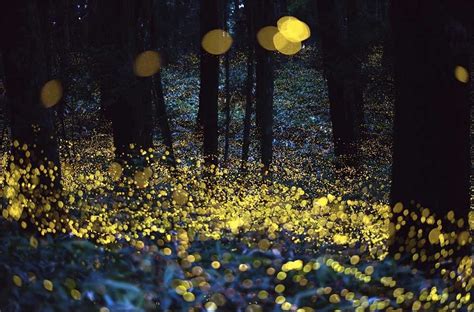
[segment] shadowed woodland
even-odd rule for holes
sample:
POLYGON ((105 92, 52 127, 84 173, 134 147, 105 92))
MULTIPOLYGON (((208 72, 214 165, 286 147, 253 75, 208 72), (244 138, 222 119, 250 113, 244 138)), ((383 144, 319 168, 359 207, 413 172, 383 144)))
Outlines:
POLYGON ((471 135, 474 61, 474 2, 467 0, 16 0, 4 5, 0 13, 0 283, 0 311, 385 311, 474 311, 471 295, 474 284, 472 234, 474 226, 471 135))

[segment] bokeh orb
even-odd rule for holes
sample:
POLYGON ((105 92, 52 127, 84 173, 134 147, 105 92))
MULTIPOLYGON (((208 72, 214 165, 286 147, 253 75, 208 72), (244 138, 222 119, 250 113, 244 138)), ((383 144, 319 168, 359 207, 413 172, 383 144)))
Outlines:
POLYGON ((136 76, 141 77, 150 77, 156 74, 160 70, 161 64, 160 56, 158 52, 149 50, 150 51, 145 51, 139 54, 136 58, 134 64, 134 72, 136 76))
POLYGON ((281 18, 277 21, 278 29, 281 33, 288 41, 296 43, 297 42, 301 42, 307 39, 311 36, 311 32, 309 26, 305 23, 295 17, 289 16, 285 16, 281 18))
POLYGON ((274 26, 266 26, 259 30, 257 34, 257 40, 260 45, 261 46, 265 49, 269 51, 276 51, 277 49, 275 46, 273 39, 274 37, 278 32, 278 28, 274 26))
POLYGON ((302 46, 301 42, 292 42, 288 40, 287 39, 281 32, 279 32, 273 37, 273 41, 276 48, 279 52, 285 55, 294 55, 300 51, 302 47, 302 46))
POLYGON ((62 85, 60 81, 56 79, 47 82, 42 88, 40 94, 40 99, 43 106, 47 108, 50 108, 56 105, 61 99, 63 95, 63 89, 62 85))
POLYGON ((227 32, 221 29, 214 29, 205 34, 203 38, 201 43, 204 50, 210 54, 215 55, 220 55, 224 54, 231 48, 233 41, 231 35, 227 32))
POLYGON ((466 68, 465 68, 461 66, 456 66, 454 74, 455 74, 455 78, 459 81, 463 83, 468 83, 469 81, 469 73, 466 68))

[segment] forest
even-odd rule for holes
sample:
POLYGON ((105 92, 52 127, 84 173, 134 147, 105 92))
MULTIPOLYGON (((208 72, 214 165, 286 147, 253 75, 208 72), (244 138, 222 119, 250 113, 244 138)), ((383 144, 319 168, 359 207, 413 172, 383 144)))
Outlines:
POLYGON ((5 2, 0 15, 0 312, 57 311, 133 312, 138 311, 298 311, 474 311, 473 244, 474 216, 472 103, 474 99, 474 0, 17 0, 5 2))

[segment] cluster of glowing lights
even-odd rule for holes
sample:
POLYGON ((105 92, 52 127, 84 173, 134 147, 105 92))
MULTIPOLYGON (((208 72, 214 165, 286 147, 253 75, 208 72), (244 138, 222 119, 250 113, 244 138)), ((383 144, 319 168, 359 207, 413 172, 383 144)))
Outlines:
POLYGON ((201 45, 204 50, 210 54, 215 55, 221 55, 226 53, 232 46, 233 40, 231 36, 227 31, 220 29, 215 29, 206 33, 202 39, 201 45))
MULTIPOLYGON (((412 212, 398 203, 392 212, 398 215, 398 224, 390 224, 392 211, 388 206, 357 200, 343 200, 340 196, 328 194, 312 197, 305 190, 275 182, 265 184, 256 173, 258 169, 236 176, 228 169, 215 169, 211 180, 200 163, 183 163, 174 170, 155 162, 142 169, 111 161, 108 170, 103 171, 83 165, 86 160, 83 153, 83 160, 73 157, 63 164, 64 194, 58 198, 51 198, 38 202, 31 201, 24 194, 38 186, 37 175, 50 173, 46 168, 32 169, 11 168, 0 181, 3 197, 10 203, 2 212, 5 218, 18 221, 24 228, 31 220, 41 234, 61 232, 68 233, 106 245, 126 242, 136 248, 137 252, 144 252, 150 248, 158 248, 163 256, 175 259, 188 278, 174 281, 175 290, 185 303, 192 304, 198 301, 197 290, 204 291, 212 286, 206 277, 213 269, 230 282, 241 275, 243 289, 250 289, 258 284, 249 274, 263 267, 273 284, 271 289, 255 290, 257 300, 249 305, 250 309, 261 310, 262 304, 270 301, 284 310, 315 311, 308 306, 301 306, 292 299, 291 288, 298 287, 303 292, 311 289, 330 304, 336 305, 349 301, 358 312, 367 309, 385 309, 397 304, 407 303, 414 310, 429 309, 438 301, 452 308, 467 308, 470 303, 469 293, 474 283, 472 276, 472 262, 467 258, 461 261, 458 271, 444 270, 441 264, 447 261, 456 247, 472 243, 469 232, 465 230, 466 224, 451 212, 447 215, 447 221, 459 228, 459 233, 449 232, 426 207, 420 213, 412 212), (427 226, 427 230, 416 229, 407 244, 406 251, 414 262, 426 262, 430 256, 422 249, 432 245, 440 250, 430 259, 436 259, 436 269, 449 279, 460 283, 465 291, 454 296, 456 300, 451 302, 453 291, 426 289, 417 294, 406 290, 393 277, 374 275, 374 266, 366 264, 373 257, 381 259, 385 256, 387 241, 409 219, 417 220, 427 226), (358 253, 347 256, 327 257, 311 260, 294 258, 285 262, 251 263, 242 262, 231 275, 225 258, 201 259, 199 253, 189 251, 193 243, 220 239, 224 237, 240 238, 252 248, 267 252, 274 250, 284 239, 289 239, 295 244, 309 244, 313 246, 333 246, 337 249, 350 248, 358 253), (354 290, 315 286, 315 275, 324 274, 324 270, 370 285, 382 285, 387 296, 374 301, 354 290), (58 208, 66 214, 62 220, 53 212, 58 208), (80 219, 67 218, 74 211, 80 212, 80 219), (30 184, 20 186, 21 177, 30 184), (103 200, 113 195, 114 201, 103 200), (149 247, 150 240, 158 245, 149 247)), ((223 309, 227 299, 223 294, 212 294, 204 305, 209 310, 223 309)), ((79 300, 82 295, 80 289, 71 286, 68 293, 72 299, 79 300)), ((57 291, 52 281, 44 278, 42 287, 49 292, 57 291)), ((15 274, 11 279, 18 288, 26 282, 15 274)), ((38 241, 33 236, 29 244, 38 249, 38 241)), ((153 159, 151 151, 141 151, 149 160, 153 159)), ((474 213, 468 222, 472 224, 474 213)))
POLYGON ((264 49, 271 51, 277 51, 285 55, 296 55, 302 48, 302 42, 311 36, 311 32, 308 25, 295 17, 289 16, 284 16, 278 20, 277 27, 273 26, 267 26, 262 28, 257 34, 257 40, 264 49))

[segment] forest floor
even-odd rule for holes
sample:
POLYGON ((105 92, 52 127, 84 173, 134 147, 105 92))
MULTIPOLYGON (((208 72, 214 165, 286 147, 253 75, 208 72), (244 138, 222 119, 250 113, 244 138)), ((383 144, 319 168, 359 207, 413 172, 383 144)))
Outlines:
MULTIPOLYGON (((0 291, 0 309, 8 311, 34 310, 47 311, 205 311, 271 311, 396 310, 473 309, 469 292, 474 280, 454 271, 455 277, 466 278, 464 286, 451 287, 438 270, 427 275, 386 257, 391 209, 387 205, 390 186, 390 151, 393 95, 390 78, 381 67, 381 49, 374 49, 364 66, 366 76, 364 141, 361 150, 362 167, 355 170, 337 171, 334 162, 329 106, 324 79, 315 49, 307 48, 298 56, 285 61, 277 60, 275 76, 275 161, 271 180, 263 179, 256 163, 258 146, 252 145, 251 163, 245 173, 240 170, 245 74, 245 57, 237 54, 232 64, 232 112, 230 162, 210 176, 200 164, 200 142, 194 131, 199 92, 198 57, 191 56, 163 69, 163 78, 177 158, 181 159, 176 169, 171 169, 160 161, 164 150, 157 132, 152 165, 130 171, 114 162, 110 125, 101 118, 90 87, 79 83, 69 100, 77 105, 69 112, 61 145, 64 193, 58 204, 68 215, 65 226, 55 222, 55 215, 44 208, 38 225, 39 235, 21 230, 21 223, 0 221, 0 281, 7 286, 0 291), (90 101, 80 100, 81 92, 89 93, 90 101)), ((4 217, 15 212, 5 203, 13 198, 15 181, 1 179, 4 217)), ((225 129, 223 118, 219 128, 225 129)))

